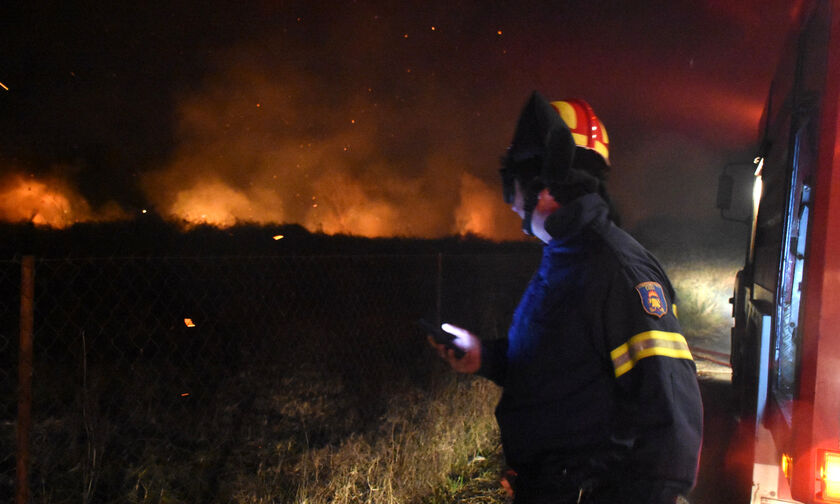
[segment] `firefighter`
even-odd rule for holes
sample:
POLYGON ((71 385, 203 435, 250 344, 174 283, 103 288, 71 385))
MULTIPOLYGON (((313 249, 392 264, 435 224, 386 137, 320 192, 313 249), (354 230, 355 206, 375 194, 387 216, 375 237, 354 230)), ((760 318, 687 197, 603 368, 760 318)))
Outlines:
POLYGON ((678 322, 674 290, 656 258, 613 222, 617 216, 608 199, 604 183, 609 167, 609 143, 606 131, 587 103, 578 99, 550 103, 535 92, 524 107, 501 171, 505 200, 521 216, 523 230, 545 242, 541 263, 522 297, 506 339, 483 342, 463 328, 444 323, 443 329, 456 336, 455 344, 466 353, 459 359, 452 350, 436 344, 437 350, 455 371, 485 376, 504 388, 496 411, 506 460, 517 476, 513 485, 515 504, 570 503, 671 504, 682 501, 695 482, 702 434, 702 408, 694 363, 678 322))

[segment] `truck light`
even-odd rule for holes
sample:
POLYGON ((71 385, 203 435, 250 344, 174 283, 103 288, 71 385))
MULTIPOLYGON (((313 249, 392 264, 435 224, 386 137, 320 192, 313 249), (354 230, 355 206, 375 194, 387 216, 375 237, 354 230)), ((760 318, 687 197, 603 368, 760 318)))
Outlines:
POLYGON ((784 476, 789 482, 791 478, 791 473, 793 462, 793 460, 791 456, 787 454, 782 454, 781 462, 781 466, 784 476))
POLYGON ((757 215, 759 203, 761 198, 763 187, 762 175, 764 163, 764 157, 756 157, 753 163, 757 166, 754 173, 755 177, 752 196, 753 200, 753 217, 757 215))
POLYGON ((822 499, 831 502, 840 502, 840 451, 819 450, 818 455, 818 460, 820 464, 820 478, 822 485, 822 499))
POLYGON ((763 181, 761 175, 755 177, 753 189, 753 207, 754 215, 757 214, 759 205, 761 199, 763 188, 763 181))

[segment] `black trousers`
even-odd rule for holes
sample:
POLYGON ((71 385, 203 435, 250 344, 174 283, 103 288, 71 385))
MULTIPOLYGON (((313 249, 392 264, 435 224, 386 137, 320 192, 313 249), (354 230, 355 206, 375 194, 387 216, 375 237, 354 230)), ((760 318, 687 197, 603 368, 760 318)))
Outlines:
POLYGON ((514 504, 676 504, 680 502, 687 502, 678 490, 655 484, 651 486, 643 485, 633 482, 627 487, 617 487, 613 486, 605 487, 569 489, 524 487, 518 485, 515 491, 514 504))
POLYGON ((584 464, 548 453, 541 456, 530 464, 520 465, 516 468, 517 475, 514 486, 514 504, 560 504, 584 502, 583 498, 591 493, 596 479, 592 475, 592 471, 584 464))
POLYGON ((514 504, 675 504, 686 489, 670 482, 632 478, 619 478, 606 474, 595 474, 587 466, 569 465, 558 459, 549 457, 541 459, 537 464, 518 468, 514 486, 514 504))

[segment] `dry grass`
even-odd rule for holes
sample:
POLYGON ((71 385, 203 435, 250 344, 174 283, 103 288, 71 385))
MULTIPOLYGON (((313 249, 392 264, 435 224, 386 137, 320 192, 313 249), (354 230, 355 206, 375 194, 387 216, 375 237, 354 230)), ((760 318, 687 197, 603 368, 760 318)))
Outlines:
POLYGON ((677 293, 679 318, 686 336, 695 344, 707 346, 714 350, 725 351, 729 349, 728 334, 732 323, 729 299, 732 295, 735 274, 739 266, 730 261, 720 260, 707 260, 672 264, 667 267, 668 273, 677 293))
MULTIPOLYGON (((149 380, 163 375, 161 368, 152 362, 157 375, 138 365, 120 384, 121 395, 111 393, 104 369, 92 369, 84 394, 69 403, 67 415, 47 418, 34 425, 33 502, 55 503, 89 501, 146 504, 204 502, 269 503, 413 503, 457 491, 476 476, 475 468, 498 452, 498 433, 493 412, 500 390, 484 379, 454 375, 427 346, 424 351, 404 361, 404 366, 388 366, 389 352, 374 353, 362 369, 357 365, 320 362, 294 363, 269 359, 251 366, 212 389, 183 398, 167 392, 167 380, 149 380), (91 457, 91 446, 96 446, 96 464, 91 457)), ((3 445, 12 445, 11 432, 3 432, 3 445)))
MULTIPOLYGON (((218 406, 181 417, 182 431, 174 418, 146 417, 145 438, 126 440, 122 446, 136 451, 121 457, 132 461, 124 466, 108 464, 100 469, 101 491, 114 496, 104 501, 149 504, 203 502, 333 504, 367 503, 375 504, 460 502, 457 496, 475 492, 483 480, 487 495, 501 491, 496 479, 500 456, 498 431, 493 412, 501 390, 485 379, 453 375, 431 352, 420 358, 434 369, 431 380, 423 384, 402 383, 395 387, 382 387, 387 396, 382 414, 368 421, 360 410, 355 382, 350 389, 342 378, 318 368, 305 368, 292 372, 275 368, 245 373, 212 401, 218 406), (251 399, 241 397, 243 389, 253 394, 251 399)), ((77 418, 44 421, 36 427, 36 452, 52 459, 39 458, 38 468, 58 470, 66 465, 65 456, 77 460, 87 447, 83 438, 74 443, 63 437, 77 418), (59 439, 66 450, 52 450, 59 439)), ((40 476, 35 479, 36 502, 78 502, 88 481, 77 467, 60 480, 61 488, 43 486, 40 476)), ((103 420, 101 410, 87 410, 89 421, 103 420)), ((93 400, 99 393, 95 387, 90 390, 93 400)), ((118 439, 111 437, 109 447, 115 447, 118 439)), ((150 390, 149 399, 158 395, 150 390)))
POLYGON ((393 396, 378 428, 367 433, 351 435, 340 442, 306 450, 290 457, 288 444, 277 446, 276 462, 261 466, 255 475, 239 477, 240 488, 234 502, 247 503, 294 502, 303 504, 340 503, 389 504, 417 502, 440 487, 446 486, 451 474, 492 452, 498 448, 498 434, 492 411, 498 397, 498 388, 484 380, 454 377, 434 395, 416 389, 393 396), (295 479, 294 495, 288 495, 289 487, 285 482, 291 477, 295 479))

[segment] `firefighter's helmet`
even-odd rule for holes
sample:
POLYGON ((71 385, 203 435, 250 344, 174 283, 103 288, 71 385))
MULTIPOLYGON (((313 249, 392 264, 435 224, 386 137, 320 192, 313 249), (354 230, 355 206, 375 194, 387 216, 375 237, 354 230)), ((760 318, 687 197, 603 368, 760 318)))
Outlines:
POLYGON ((513 139, 506 155, 503 159, 502 175, 504 200, 509 204, 513 202, 516 182, 525 192, 523 228, 529 235, 531 214, 536 205, 538 193, 545 187, 553 188, 552 195, 562 203, 581 195, 598 191, 608 169, 609 143, 606 130, 591 108, 584 100, 570 99, 551 103, 535 91, 524 106, 518 120, 513 139))
POLYGON ((575 98, 559 101, 550 102, 571 132, 573 140, 578 147, 594 150, 603 157, 604 161, 609 165, 609 141, 606 129, 591 107, 585 100, 575 98))

